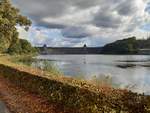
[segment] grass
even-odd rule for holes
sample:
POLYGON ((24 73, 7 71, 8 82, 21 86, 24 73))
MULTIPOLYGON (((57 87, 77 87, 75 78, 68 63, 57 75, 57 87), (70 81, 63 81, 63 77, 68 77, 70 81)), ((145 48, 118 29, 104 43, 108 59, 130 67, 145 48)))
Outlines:
POLYGON ((44 71, 46 71, 50 73, 54 73, 53 74, 58 76, 63 74, 58 70, 59 69, 55 66, 57 65, 55 65, 51 62, 47 60, 42 60, 40 61, 35 58, 32 57, 32 56, 28 56, 30 57, 26 57, 20 58, 14 62, 18 63, 22 63, 21 64, 36 68, 40 69, 44 71))

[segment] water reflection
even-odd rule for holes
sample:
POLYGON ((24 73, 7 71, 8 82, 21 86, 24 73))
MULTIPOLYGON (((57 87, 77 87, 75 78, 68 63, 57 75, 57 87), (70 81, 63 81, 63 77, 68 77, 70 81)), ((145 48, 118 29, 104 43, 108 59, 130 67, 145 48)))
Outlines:
POLYGON ((76 77, 81 76, 85 79, 91 79, 94 75, 98 78, 103 78, 103 76, 107 76, 111 77, 111 81, 113 85, 122 88, 127 88, 137 92, 143 93, 144 91, 146 94, 150 94, 150 56, 138 55, 139 56, 127 55, 79 55, 41 55, 35 58, 39 60, 36 62, 32 62, 32 65, 37 66, 42 63, 43 66, 43 60, 48 60, 49 63, 51 63, 67 76, 71 76, 76 77))

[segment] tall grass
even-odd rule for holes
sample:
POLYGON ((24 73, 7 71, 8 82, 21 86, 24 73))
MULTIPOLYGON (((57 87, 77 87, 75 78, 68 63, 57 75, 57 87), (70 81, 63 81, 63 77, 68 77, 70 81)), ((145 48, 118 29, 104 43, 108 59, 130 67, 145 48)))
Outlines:
POLYGON ((13 63, 18 64, 24 65, 35 68, 42 70, 40 71, 45 71, 52 74, 56 76, 58 76, 62 75, 62 73, 54 63, 48 60, 39 60, 35 58, 32 57, 34 56, 15 56, 10 59, 13 63))

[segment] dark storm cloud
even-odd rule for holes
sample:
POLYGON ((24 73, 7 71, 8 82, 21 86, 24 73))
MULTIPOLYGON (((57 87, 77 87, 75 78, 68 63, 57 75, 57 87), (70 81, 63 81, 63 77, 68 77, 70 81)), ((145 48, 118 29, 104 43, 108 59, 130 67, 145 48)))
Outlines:
POLYGON ((101 11, 95 15, 93 22, 97 27, 112 28, 118 28, 122 22, 121 17, 113 15, 113 14, 109 12, 105 12, 105 13, 101 11))
MULTIPOLYGON (((54 17, 58 17, 62 15, 66 12, 68 8, 66 2, 65 4, 64 0, 18 0, 14 0, 17 6, 25 13, 26 13, 31 16, 42 17, 50 16, 54 17)), ((67 0, 65 0, 65 1, 69 1, 67 0)))
POLYGON ((39 21, 37 25, 40 26, 42 26, 47 28, 56 29, 62 29, 68 26, 62 24, 56 23, 49 23, 42 21, 40 21, 40 23, 39 21))
POLYGON ((121 15, 128 15, 126 16, 131 15, 133 14, 137 12, 135 11, 139 10, 136 8, 138 8, 135 3, 135 0, 132 0, 128 1, 124 1, 120 3, 116 9, 117 11, 118 9, 118 13, 121 15))
POLYGON ((69 27, 62 30, 62 34, 64 37, 73 38, 84 38, 90 36, 90 35, 86 29, 84 27, 80 27, 72 26, 73 27, 69 27))
POLYGON ((101 3, 101 1, 99 0, 73 0, 75 1, 72 0, 72 5, 73 5, 81 9, 89 8, 97 5, 101 3))
POLYGON ((145 10, 146 12, 150 13, 150 2, 148 2, 146 7, 145 10))

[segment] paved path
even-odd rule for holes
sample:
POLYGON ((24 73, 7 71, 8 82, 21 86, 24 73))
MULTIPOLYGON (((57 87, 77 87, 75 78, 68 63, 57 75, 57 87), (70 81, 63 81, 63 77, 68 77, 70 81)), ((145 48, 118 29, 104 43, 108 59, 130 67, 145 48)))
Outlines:
MULTIPOLYGON (((47 101, 40 97, 34 94, 28 93, 30 92, 25 91, 18 87, 12 84, 4 78, 0 76, 0 97, 2 100, 2 101, 6 102, 7 105, 12 113, 74 113, 72 112, 64 112, 63 108, 62 107, 55 104, 51 104, 47 102, 47 101)), ((4 111, 4 104, 2 103, 0 103, 2 106, 0 108, 0 113, 7 113, 9 112, 2 112, 2 110, 4 111)))
POLYGON ((9 111, 5 105, 1 100, 0 102, 0 113, 11 113, 9 111))

